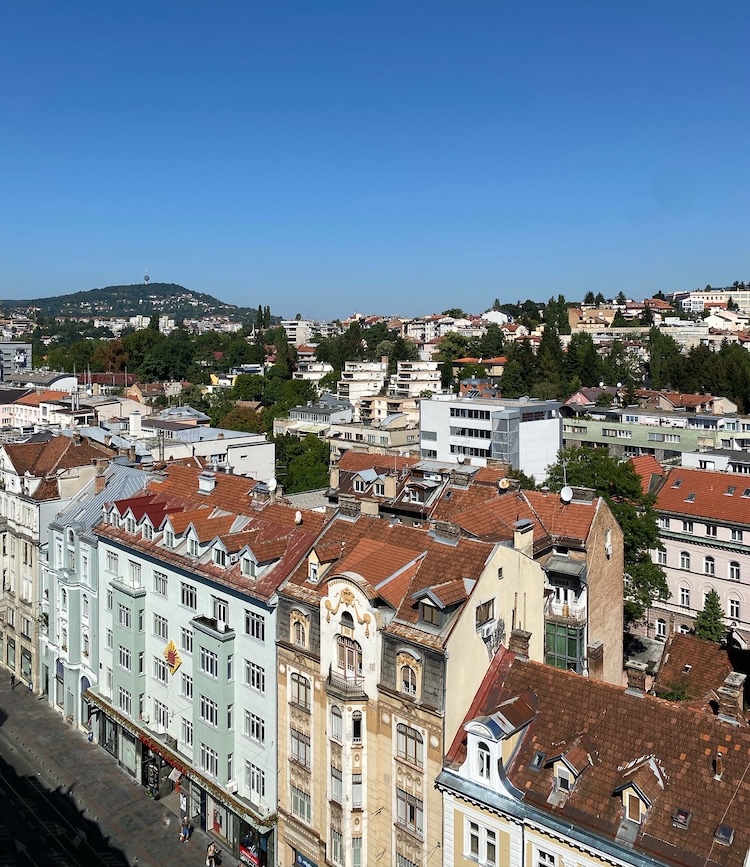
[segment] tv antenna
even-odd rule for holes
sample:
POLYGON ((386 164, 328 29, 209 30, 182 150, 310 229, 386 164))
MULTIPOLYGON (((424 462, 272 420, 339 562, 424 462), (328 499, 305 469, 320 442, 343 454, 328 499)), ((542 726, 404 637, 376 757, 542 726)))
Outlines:
POLYGON ((145 284, 148 285, 149 281, 150 281, 150 277, 148 273, 148 268, 146 268, 146 272, 143 279, 145 284))

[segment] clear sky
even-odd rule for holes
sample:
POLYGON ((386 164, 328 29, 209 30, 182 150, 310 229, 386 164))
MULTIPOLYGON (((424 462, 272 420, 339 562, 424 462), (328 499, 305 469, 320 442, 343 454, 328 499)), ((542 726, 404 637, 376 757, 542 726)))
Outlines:
POLYGON ((3 3, 0 29, 0 297, 36 297, 140 280, 147 266, 153 280, 179 283, 238 304, 269 304, 274 314, 333 317, 359 312, 422 314, 457 306, 479 313, 494 302, 558 294, 579 299, 588 290, 633 296, 749 280, 750 176, 750 4, 746 2, 604 2, 597 0, 526 2, 310 0, 123 2, 114 0, 3 3))

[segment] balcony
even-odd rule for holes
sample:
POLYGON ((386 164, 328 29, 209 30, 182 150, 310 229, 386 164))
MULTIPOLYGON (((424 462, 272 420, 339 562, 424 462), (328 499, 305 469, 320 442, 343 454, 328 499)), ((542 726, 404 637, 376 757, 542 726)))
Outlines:
POLYGON ((361 675, 346 675, 334 671, 332 666, 330 666, 327 681, 327 691, 345 700, 350 699, 356 699, 367 700, 368 697, 364 690, 364 677, 361 675))
POLYGON ((551 621, 576 625, 585 624, 587 619, 587 612, 585 604, 575 603, 566 603, 550 600, 546 609, 546 619, 551 621))

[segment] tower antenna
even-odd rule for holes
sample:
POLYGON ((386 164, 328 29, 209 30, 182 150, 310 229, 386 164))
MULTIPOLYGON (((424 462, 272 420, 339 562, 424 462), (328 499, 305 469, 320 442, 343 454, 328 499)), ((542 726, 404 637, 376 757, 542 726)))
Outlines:
POLYGON ((148 269, 146 266, 146 272, 143 279, 145 284, 148 285, 149 281, 150 281, 150 277, 148 273, 148 269))

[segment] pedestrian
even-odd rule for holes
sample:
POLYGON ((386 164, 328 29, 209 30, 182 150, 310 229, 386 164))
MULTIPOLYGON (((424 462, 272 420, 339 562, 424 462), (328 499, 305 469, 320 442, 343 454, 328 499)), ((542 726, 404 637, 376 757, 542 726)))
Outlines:
POLYGON ((187 816, 184 816, 182 820, 179 838, 180 842, 184 842, 188 840, 191 834, 191 830, 187 816))
POLYGON ((10 681, 11 689, 15 689, 16 678, 15 674, 11 673, 10 677, 10 681))
POLYGON ((220 851, 217 845, 213 842, 208 844, 206 860, 206 867, 217 867, 221 862, 220 851))

